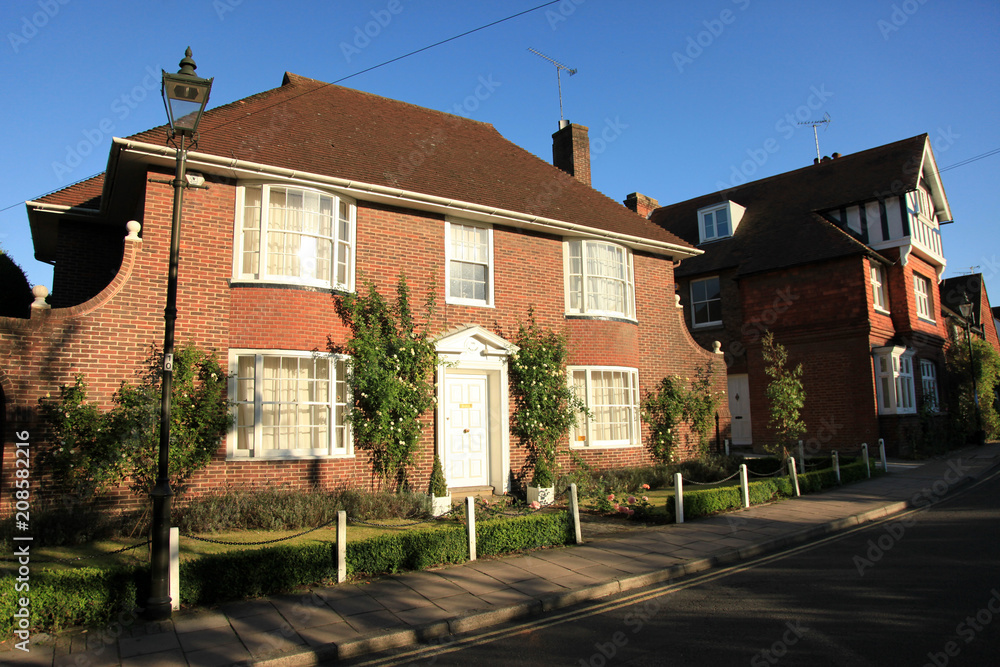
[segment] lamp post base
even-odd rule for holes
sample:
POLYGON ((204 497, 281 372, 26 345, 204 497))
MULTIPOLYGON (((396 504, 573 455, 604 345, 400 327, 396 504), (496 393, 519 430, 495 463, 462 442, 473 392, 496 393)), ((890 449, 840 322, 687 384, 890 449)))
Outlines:
POLYGON ((166 620, 171 617, 172 608, 168 585, 169 567, 169 535, 171 502, 173 493, 167 480, 159 480, 151 493, 153 504, 151 539, 151 588, 145 611, 145 617, 152 621, 166 620))

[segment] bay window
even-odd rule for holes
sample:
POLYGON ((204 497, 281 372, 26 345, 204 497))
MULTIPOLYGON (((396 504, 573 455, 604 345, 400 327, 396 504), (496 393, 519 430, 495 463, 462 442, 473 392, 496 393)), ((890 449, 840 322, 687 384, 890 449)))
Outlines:
POLYGON ((302 352, 234 350, 230 354, 230 398, 233 402, 236 418, 230 437, 229 454, 230 458, 285 458, 348 455, 352 451, 350 433, 345 421, 348 406, 346 376, 347 356, 302 352))
POLYGON ((330 193, 281 185, 243 185, 238 190, 237 237, 235 242, 234 279, 241 280, 300 284, 351 291, 354 285, 355 206, 352 201, 330 193))
POLYGON ((569 367, 568 372, 572 390, 585 401, 590 416, 580 416, 576 424, 571 430, 571 447, 599 447, 640 445, 640 408, 638 374, 637 369, 614 367, 569 367))
POLYGON ((873 349, 879 414, 912 414, 916 412, 913 366, 912 360, 915 352, 901 346, 893 346, 873 349))
POLYGON ((565 242, 566 313, 617 317, 635 319, 634 283, 632 254, 629 249, 612 243, 594 240, 575 239, 565 242))

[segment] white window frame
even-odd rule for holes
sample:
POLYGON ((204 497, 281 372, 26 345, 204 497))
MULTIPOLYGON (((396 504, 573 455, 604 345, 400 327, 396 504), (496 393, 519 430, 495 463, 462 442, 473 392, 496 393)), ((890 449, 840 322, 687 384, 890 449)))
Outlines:
MULTIPOLYGON (((234 422, 227 436, 227 460, 245 460, 341 458, 354 456, 351 427, 343 420, 351 404, 347 376, 349 357, 335 354, 299 351, 249 349, 230 349, 229 354, 229 398, 233 405, 234 422), (265 358, 308 360, 329 364, 327 401, 306 404, 325 407, 329 438, 326 447, 308 448, 263 449, 264 378, 263 363, 265 358), (247 380, 239 376, 239 358, 254 357, 253 394, 253 401, 241 400, 239 382, 247 380), (252 429, 252 448, 239 449, 240 410, 244 406, 252 406, 253 424, 248 427, 252 429), (343 400, 338 401, 338 384, 343 400), (338 377, 338 365, 341 371, 338 377), (338 413, 341 418, 338 424, 338 413)), ((284 402, 280 405, 302 405, 298 403, 284 402)))
POLYGON ((913 287, 914 291, 916 312, 918 318, 930 322, 935 322, 933 311, 933 290, 931 280, 920 274, 914 273, 913 287))
POLYGON ((577 423, 570 429, 570 447, 576 449, 630 447, 641 445, 640 396, 638 373, 637 368, 609 366, 567 366, 567 378, 571 389, 583 398, 590 413, 590 417, 583 415, 578 416, 577 423), (617 408, 626 411, 624 423, 629 432, 627 438, 607 439, 599 439, 600 416, 603 411, 595 392, 594 375, 599 374, 620 374, 627 382, 627 386, 623 387, 628 399, 627 403, 608 406, 608 410, 617 408), (582 374, 582 382, 577 382, 577 374, 582 374))
POLYGON ((888 294, 886 287, 886 272, 882 266, 871 259, 870 270, 870 281, 872 288, 874 309, 879 312, 886 314, 890 313, 889 307, 888 294))
POLYGON ((940 408, 938 389, 937 372, 937 368, 934 362, 929 359, 921 359, 919 362, 921 381, 923 399, 924 403, 928 405, 933 412, 939 412, 940 408))
POLYGON ((474 223, 462 220, 446 218, 445 225, 445 252, 446 256, 445 271, 445 299, 448 304, 494 307, 494 260, 493 229, 492 225, 474 223), (485 299, 466 298, 452 295, 451 286, 452 261, 466 263, 477 264, 485 266, 486 282, 485 299), (462 259, 457 259, 453 255, 452 231, 457 228, 468 228, 485 229, 487 233, 487 259, 486 263, 462 259))
POLYGON ((234 232, 233 281, 278 284, 293 284, 351 292, 355 290, 356 238, 356 223, 357 209, 355 200, 330 191, 278 182, 248 182, 238 184, 237 191, 236 216, 234 232), (332 249, 330 261, 330 273, 328 277, 312 279, 299 276, 268 274, 267 240, 269 215, 268 201, 271 188, 281 188, 315 194, 332 199, 332 249), (244 218, 247 188, 258 186, 261 190, 260 221, 257 246, 257 273, 244 271, 244 218), (341 204, 347 205, 348 223, 347 238, 343 238, 340 233, 341 222, 340 213, 341 204), (342 248, 346 254, 346 281, 336 280, 342 248))
POLYGON ((909 350, 902 346, 879 347, 872 351, 877 392, 878 412, 883 415, 896 414, 913 414, 917 413, 913 366, 914 350, 909 350))
POLYGON ((705 242, 732 237, 732 222, 730 212, 728 206, 723 205, 710 209, 699 212, 699 230, 701 241, 705 242), (727 219, 724 224, 726 225, 727 229, 725 233, 719 233, 720 222, 718 218, 719 212, 724 212, 727 219), (710 234, 708 228, 709 222, 711 225, 711 232, 710 234))
POLYGON ((692 280, 689 286, 689 292, 691 307, 691 319, 693 328, 703 328, 722 325, 723 321, 721 312, 722 308, 721 281, 718 275, 696 280, 692 280), (704 283, 713 280, 718 284, 719 297, 716 299, 709 299, 696 302, 694 292, 695 284, 704 283), (696 305, 701 303, 710 304, 714 302, 718 302, 720 311, 718 320, 711 320, 698 323, 696 314, 697 310, 696 305))
POLYGON ((589 315, 636 320, 633 254, 629 248, 603 240, 591 239, 569 239, 564 241, 564 255, 565 305, 566 313, 572 315, 589 315), (591 273, 588 259, 591 253, 598 251, 602 247, 622 254, 624 279, 591 273), (624 310, 620 311, 599 307, 606 304, 598 303, 598 307, 589 307, 592 297, 601 298, 592 287, 592 281, 613 281, 620 282, 624 288, 623 301, 624 310), (581 272, 574 272, 572 265, 573 250, 578 244, 580 251, 581 272))

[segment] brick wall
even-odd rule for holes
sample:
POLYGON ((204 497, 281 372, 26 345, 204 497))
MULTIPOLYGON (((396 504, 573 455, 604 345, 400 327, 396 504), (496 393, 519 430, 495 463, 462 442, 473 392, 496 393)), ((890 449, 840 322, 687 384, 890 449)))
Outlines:
MULTIPOLYGON (((560 237, 499 226, 494 227, 495 303, 491 309, 446 303, 444 220, 440 215, 359 201, 357 212, 356 262, 359 290, 368 279, 390 299, 400 272, 406 273, 417 315, 429 289, 437 299, 429 329, 434 336, 470 324, 511 337, 532 307, 539 324, 567 334, 573 364, 618 365, 638 368, 643 395, 669 373, 691 377, 698 366, 713 364, 719 390, 726 389, 723 359, 697 346, 686 329, 682 310, 674 306, 672 261, 666 257, 635 253, 637 322, 565 317, 564 311, 563 250, 560 237)), ((169 186, 147 183, 140 241, 124 241, 124 223, 98 257, 121 256, 117 272, 106 285, 87 287, 97 295, 74 307, 32 312, 31 320, 0 319, 0 377, 7 405, 2 491, 10 485, 13 432, 28 429, 41 447, 41 432, 32 412, 40 397, 58 394, 59 386, 71 383, 75 373, 82 373, 90 385, 92 398, 106 407, 120 380, 129 378, 140 368, 151 344, 162 345, 173 191, 169 186)), ((328 338, 335 344, 346 342, 348 333, 338 319, 330 291, 232 281, 234 223, 237 186, 232 180, 209 179, 209 190, 189 190, 185 196, 178 289, 177 344, 190 341, 215 350, 226 360, 230 348, 326 350, 328 338)), ((369 458, 360 448, 352 459, 226 461, 226 445, 223 441, 210 466, 190 480, 192 494, 220 486, 250 484, 285 484, 298 488, 371 485, 369 458)), ((650 463, 645 446, 581 452, 583 460, 596 467, 650 463)), ((424 415, 425 435, 411 480, 415 488, 426 488, 433 456, 435 416, 424 415)), ((54 293, 64 289, 83 270, 71 265, 92 258, 65 249, 63 270, 57 275, 54 293)), ((524 462, 525 452, 512 441, 510 469, 517 470, 524 462)), ((567 440, 559 462, 572 469, 567 440)), ((720 406, 721 429, 728 429, 728 410, 720 406)), ((148 176, 162 178, 170 175, 152 170, 148 176)), ((60 238, 70 245, 75 235, 68 233, 60 238)), ((683 454, 692 455, 696 447, 689 445, 683 454)))

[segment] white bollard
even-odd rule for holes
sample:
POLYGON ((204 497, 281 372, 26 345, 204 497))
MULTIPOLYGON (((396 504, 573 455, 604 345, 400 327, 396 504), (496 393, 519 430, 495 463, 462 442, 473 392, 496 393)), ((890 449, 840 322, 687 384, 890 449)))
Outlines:
POLYGON ((168 589, 171 600, 171 609, 175 611, 180 609, 179 576, 179 527, 171 527, 169 530, 169 558, 168 589))
POLYGON ((469 495, 466 499, 467 528, 469 549, 469 560, 474 562, 477 558, 476 532, 475 521, 475 498, 469 495))
POLYGON ((346 557, 347 551, 346 522, 346 511, 340 510, 337 514, 337 527, 336 532, 337 554, 337 583, 343 583, 347 577, 347 561, 346 557))
POLYGON ((730 443, 729 439, 725 439, 724 441, 725 451, 725 455, 728 456, 730 455, 730 443))
POLYGON ((683 481, 681 473, 675 473, 674 477, 675 489, 675 517, 676 523, 684 523, 683 489, 683 481))
POLYGON ((579 516, 578 493, 576 483, 570 483, 570 507, 573 524, 574 525, 575 539, 575 544, 582 544, 583 542, 580 520, 579 516))
POLYGON ((831 455, 832 461, 832 465, 835 473, 836 479, 838 484, 841 484, 841 475, 839 461, 839 455, 837 450, 832 450, 831 455))
POLYGON ((884 440, 885 439, 879 438, 879 446, 882 469, 884 473, 888 473, 887 463, 885 451, 884 440))
POLYGON ((741 464, 740 469, 741 484, 744 504, 745 509, 746 508, 750 507, 749 489, 748 482, 748 470, 746 464, 741 464))
POLYGON ((805 465, 805 461, 803 441, 799 439, 798 443, 799 461, 799 472, 804 474, 806 472, 805 465))
POLYGON ((800 489, 799 485, 795 459, 794 457, 789 457, 789 468, 790 474, 792 478, 794 489, 796 497, 802 496, 801 495, 800 489))
POLYGON ((862 443, 862 456, 867 476, 870 480, 871 476, 871 472, 869 460, 869 456, 868 447, 867 443, 862 443))

